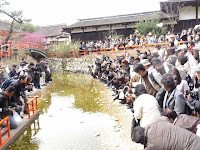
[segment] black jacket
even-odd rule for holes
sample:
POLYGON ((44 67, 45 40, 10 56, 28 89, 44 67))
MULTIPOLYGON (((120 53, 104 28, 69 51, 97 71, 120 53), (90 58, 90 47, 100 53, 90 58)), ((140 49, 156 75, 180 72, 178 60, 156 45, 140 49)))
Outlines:
POLYGON ((200 112, 200 88, 199 86, 197 95, 198 99, 191 99, 187 101, 190 103, 193 107, 194 105, 195 110, 199 112, 200 112))
POLYGON ((22 106, 22 101, 20 99, 22 88, 25 88, 25 84, 21 84, 19 80, 17 80, 17 81, 10 84, 11 87, 12 85, 15 89, 14 95, 11 97, 12 101, 12 102, 16 102, 18 105, 22 106))
POLYGON ((1 94, 0 92, 0 106, 1 110, 0 114, 2 119, 9 115, 11 112, 10 113, 8 107, 11 106, 11 107, 15 107, 16 103, 12 102, 10 98, 5 95, 3 91, 1 94))

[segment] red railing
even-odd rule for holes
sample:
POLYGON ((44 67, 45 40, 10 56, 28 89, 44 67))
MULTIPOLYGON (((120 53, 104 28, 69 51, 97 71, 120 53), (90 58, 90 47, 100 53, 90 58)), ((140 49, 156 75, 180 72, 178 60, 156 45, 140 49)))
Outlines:
MULTIPOLYGON (((95 49, 87 50, 89 49, 84 50, 80 50, 70 51, 70 58, 73 57, 81 57, 85 55, 88 55, 92 53, 100 54, 111 53, 116 53, 125 51, 134 50, 136 48, 141 48, 150 47, 158 45, 167 45, 170 43, 155 43, 153 44, 148 44, 140 45, 136 45, 124 47, 119 47, 109 48, 99 49, 95 49)), ((58 58, 57 54, 54 52, 49 52, 48 55, 48 57, 53 58, 58 58)), ((179 45, 183 44, 185 42, 179 42, 179 45)), ((66 56, 61 56, 64 57, 66 56)))
POLYGON ((35 114, 38 112, 38 100, 36 100, 40 97, 37 96, 33 97, 28 97, 28 98, 32 99, 27 102, 28 114, 29 118, 30 118, 35 114))
POLYGON ((0 130, 0 147, 6 142, 10 139, 10 130, 9 117, 8 117, 4 118, 4 119, 0 121, 0 127, 2 127, 2 125, 5 121, 7 126, 4 128, 0 130), (3 135, 7 132, 8 135, 7 138, 6 137, 3 141, 2 136, 3 135))

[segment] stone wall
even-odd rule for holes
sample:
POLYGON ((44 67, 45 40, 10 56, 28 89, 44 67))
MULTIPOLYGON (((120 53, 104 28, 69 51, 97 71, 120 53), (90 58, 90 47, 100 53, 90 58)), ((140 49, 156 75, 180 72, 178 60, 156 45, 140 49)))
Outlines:
POLYGON ((89 71, 88 66, 92 65, 92 63, 93 65, 95 60, 94 59, 82 58, 52 58, 54 59, 49 59, 49 65, 51 69, 52 72, 72 72, 76 73, 89 74, 89 71))

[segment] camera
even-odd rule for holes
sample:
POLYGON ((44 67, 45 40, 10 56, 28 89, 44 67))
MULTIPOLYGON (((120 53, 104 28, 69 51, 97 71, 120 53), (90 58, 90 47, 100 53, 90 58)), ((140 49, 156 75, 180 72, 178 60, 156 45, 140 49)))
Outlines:
POLYGON ((192 98, 193 99, 198 100, 198 93, 196 92, 192 92, 187 90, 186 93, 186 95, 190 95, 192 98))

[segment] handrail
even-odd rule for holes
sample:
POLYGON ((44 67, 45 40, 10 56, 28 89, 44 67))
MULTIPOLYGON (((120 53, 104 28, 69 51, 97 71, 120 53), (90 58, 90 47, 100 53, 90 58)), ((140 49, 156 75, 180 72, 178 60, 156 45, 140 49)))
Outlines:
POLYGON ((38 112, 38 103, 37 99, 40 97, 37 96, 33 97, 27 97, 32 99, 27 102, 28 114, 29 118, 30 118, 35 114, 38 112))
POLYGON ((5 127, 3 131, 1 129, 0 132, 0 147, 6 142, 10 139, 10 130, 9 117, 7 117, 5 118, 4 119, 0 121, 0 127, 4 122, 8 122, 7 123, 6 129, 5 127), (2 136, 7 130, 8 136, 5 140, 2 140, 2 136))
MULTIPOLYGON (((117 47, 109 48, 99 49, 95 49, 87 50, 89 49, 82 50, 70 51, 70 57, 81 57, 85 55, 89 55, 91 53, 101 54, 106 53, 115 53, 124 51, 128 51, 136 48, 148 47, 149 46, 164 45, 168 45, 170 43, 154 43, 150 44, 136 45, 124 47, 117 47), (77 56, 76 54, 77 52, 77 56), (116 49, 118 50, 115 50, 116 49)), ((49 52, 48 55, 48 57, 57 57, 56 53, 54 52, 49 52)), ((185 42, 179 42, 179 45, 183 44, 185 42)))

